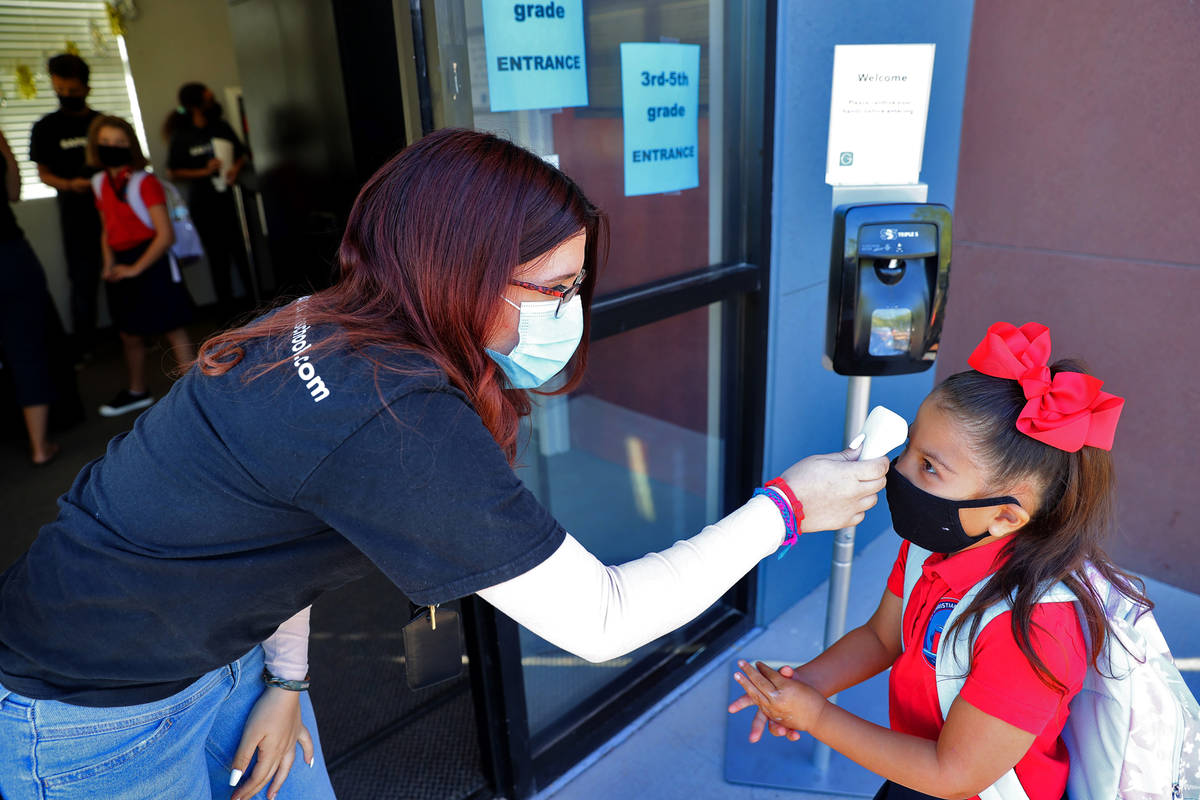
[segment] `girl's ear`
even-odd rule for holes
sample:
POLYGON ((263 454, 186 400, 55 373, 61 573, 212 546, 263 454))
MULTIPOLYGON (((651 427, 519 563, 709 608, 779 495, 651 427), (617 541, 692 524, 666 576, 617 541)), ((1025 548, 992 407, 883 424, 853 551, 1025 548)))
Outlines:
POLYGON ((1023 528, 1030 521, 1030 514, 1021 506, 1010 502, 1001 506, 997 507, 988 525, 988 531, 993 537, 1003 538, 1023 528))

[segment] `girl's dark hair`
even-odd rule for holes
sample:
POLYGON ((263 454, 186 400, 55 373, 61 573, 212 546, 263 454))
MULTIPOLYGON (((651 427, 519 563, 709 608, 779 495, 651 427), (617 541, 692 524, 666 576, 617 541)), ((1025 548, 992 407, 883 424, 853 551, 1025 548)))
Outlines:
MULTIPOLYGON (((591 302, 598 270, 607 246, 607 220, 573 181, 535 154, 497 136, 468 130, 446 129, 429 134, 398 153, 367 181, 354 203, 338 254, 340 275, 333 287, 314 294, 306 303, 305 315, 308 325, 329 324, 336 333, 313 345, 312 350, 337 345, 372 359, 377 370, 403 371, 405 359, 385 357, 415 351, 432 359, 467 397, 511 462, 515 458, 519 418, 530 411, 527 392, 508 390, 507 378, 485 351, 485 344, 498 325, 503 305, 501 298, 519 266, 547 254, 582 230, 586 233, 583 285, 584 331, 580 345, 564 371, 569 378, 554 394, 571 391, 580 383, 587 358, 591 302)), ((242 343, 275 335, 290 339, 294 321, 291 315, 277 314, 212 337, 200 348, 198 363, 204 375, 223 375, 243 357, 242 343)), ((270 365, 265 372, 290 361, 290 356, 270 365)))
MULTIPOLYGON (((1108 628, 1103 604, 1083 572, 1088 563, 1118 590, 1148 611, 1154 606, 1145 595, 1143 581, 1115 567, 1100 545, 1112 527, 1115 472, 1111 452, 1088 446, 1073 453, 1054 448, 1019 432, 1015 423, 1027 401, 1018 382, 968 371, 952 375, 934 389, 930 397, 962 426, 974 455, 981 460, 991 487, 1005 492, 1028 480, 1039 499, 1028 523, 1004 544, 1008 557, 947 634, 970 621, 970 638, 975 638, 982 614, 989 606, 1012 596, 1011 628, 1019 648, 1032 664, 1043 682, 1062 693, 1067 686, 1050 672, 1034 650, 1031 640, 1032 614, 1041 592, 1060 580, 1075 593, 1081 605, 1089 639, 1089 661, 1094 669, 1107 640, 1108 628)), ((1052 375, 1064 370, 1088 374, 1083 363, 1062 359, 1050 366, 1052 375)))
POLYGON ((112 128, 122 131, 130 143, 132 159, 129 165, 131 169, 135 171, 144 169, 148 162, 143 153, 135 131, 129 122, 120 117, 108 115, 99 115, 90 122, 85 151, 85 161, 88 166, 96 168, 103 168, 98 153, 98 132, 104 128, 112 128))
POLYGON ((203 107, 207 87, 203 83, 195 82, 190 82, 182 85, 178 91, 178 107, 169 112, 163 124, 162 133, 164 139, 170 140, 177 132, 193 125, 192 116, 193 109, 203 107))

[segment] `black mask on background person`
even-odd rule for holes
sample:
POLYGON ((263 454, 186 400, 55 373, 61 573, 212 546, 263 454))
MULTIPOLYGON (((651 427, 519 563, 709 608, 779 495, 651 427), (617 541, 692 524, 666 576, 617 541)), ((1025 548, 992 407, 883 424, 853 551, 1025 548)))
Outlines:
POLYGON ((132 163, 132 147, 121 146, 97 145, 97 156, 102 165, 106 167, 118 167, 127 165, 132 163))
POLYGON ((218 102, 213 102, 211 105, 207 106, 203 109, 203 113, 206 119, 210 122, 216 121, 221 119, 223 114, 223 106, 218 102))
POLYGON ((75 113, 83 111, 86 106, 86 97, 59 95, 57 97, 61 109, 68 112, 75 113))
POLYGON ((895 531, 903 538, 918 546, 935 553, 950 554, 963 549, 979 541, 987 532, 972 537, 962 527, 959 509, 996 506, 1008 503, 1020 504, 1016 498, 1008 496, 970 500, 951 500, 939 497, 917 487, 897 470, 894 459, 887 474, 886 495, 895 531))

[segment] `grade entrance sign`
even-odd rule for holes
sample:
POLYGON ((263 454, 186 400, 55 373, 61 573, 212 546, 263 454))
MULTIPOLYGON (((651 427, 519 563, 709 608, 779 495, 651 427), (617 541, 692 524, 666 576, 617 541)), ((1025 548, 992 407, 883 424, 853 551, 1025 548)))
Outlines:
POLYGON ((482 4, 490 109, 494 112, 584 106, 588 103, 582 0, 553 0, 535 3, 515 3, 510 0, 483 0, 482 4))
POLYGON ((698 135, 700 46, 696 44, 654 43, 622 43, 620 47, 623 109, 625 196, 634 196, 683 190, 698 187, 698 135))

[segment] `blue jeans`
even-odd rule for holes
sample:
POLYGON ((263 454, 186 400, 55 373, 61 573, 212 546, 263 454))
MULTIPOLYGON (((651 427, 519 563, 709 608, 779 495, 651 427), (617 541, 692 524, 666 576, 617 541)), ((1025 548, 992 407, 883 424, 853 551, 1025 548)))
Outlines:
MULTIPOLYGON (((125 707, 96 708, 76 706, 56 701, 31 699, 0 688, 0 796, 7 800, 80 800, 85 797, 112 800, 145 800, 149 798, 229 798, 233 791, 228 785, 232 762, 248 715, 262 692, 263 651, 258 647, 237 661, 210 672, 179 693, 157 702, 125 707)), ((335 797, 325 767, 312 707, 306 692, 301 695, 302 720, 314 739, 315 752, 314 767, 308 767, 299 749, 293 767, 277 796, 278 800, 330 800, 335 797)), ((267 785, 255 798, 265 798, 267 785)), ((243 782, 252 774, 252 764, 243 782)))

